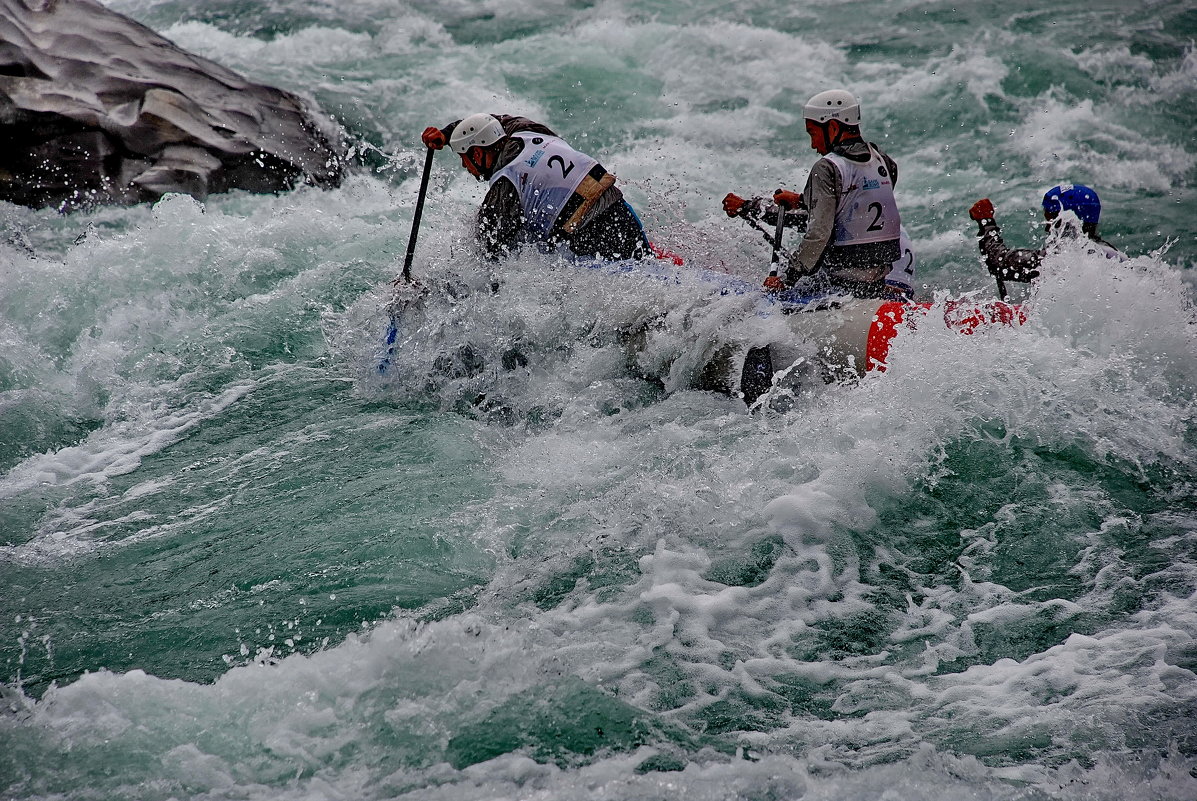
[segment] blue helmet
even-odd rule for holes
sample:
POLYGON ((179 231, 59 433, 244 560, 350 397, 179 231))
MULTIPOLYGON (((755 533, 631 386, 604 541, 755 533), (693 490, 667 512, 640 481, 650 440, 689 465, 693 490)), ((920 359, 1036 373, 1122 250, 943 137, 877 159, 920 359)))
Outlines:
POLYGON ((1097 193, 1091 188, 1080 184, 1062 184, 1047 191, 1043 197, 1042 205, 1045 212, 1054 215, 1064 210, 1071 210, 1084 223, 1097 224, 1100 216, 1101 206, 1097 193))

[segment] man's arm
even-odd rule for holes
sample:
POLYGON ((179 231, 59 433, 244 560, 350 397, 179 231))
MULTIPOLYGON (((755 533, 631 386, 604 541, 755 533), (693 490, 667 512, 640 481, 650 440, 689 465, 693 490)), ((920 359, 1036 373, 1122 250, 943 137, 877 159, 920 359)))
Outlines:
POLYGON ((812 275, 818 271, 821 259, 834 234, 836 203, 839 179, 835 166, 826 159, 820 159, 811 170, 803 195, 809 213, 805 235, 792 257, 786 272, 786 283, 792 284, 802 277, 812 275))
POLYGON ((477 238, 480 247, 487 258, 496 259, 508 253, 514 245, 522 226, 522 208, 517 190, 509 180, 499 178, 491 187, 484 199, 478 213, 477 228, 477 238))
POLYGON ((1006 247, 995 219, 979 220, 979 247, 990 273, 997 278, 1006 281, 1029 282, 1040 275, 1040 268, 1044 255, 1044 250, 1013 249, 1006 247))

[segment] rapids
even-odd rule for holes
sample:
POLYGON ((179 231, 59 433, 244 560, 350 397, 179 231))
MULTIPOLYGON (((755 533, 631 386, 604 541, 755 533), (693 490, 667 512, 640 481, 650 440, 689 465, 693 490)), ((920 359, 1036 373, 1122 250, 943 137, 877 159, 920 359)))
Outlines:
POLYGON ((39 799, 1175 799, 1197 798, 1197 207, 1196 203, 1197 13, 1190 2, 808 2, 425 0, 112 0, 107 5, 249 78, 310 96, 354 142, 356 164, 341 188, 261 196, 242 193, 62 214, 3 205, 0 215, 0 798, 39 799), (748 338, 774 323, 698 281, 663 282, 583 270, 531 251, 489 266, 470 252, 472 215, 483 192, 447 152, 437 157, 413 271, 430 292, 406 319, 391 367, 378 374, 392 285, 407 243, 422 160, 418 132, 483 109, 538 117, 616 173, 653 238, 697 266, 759 281, 769 256, 760 235, 722 215, 720 197, 800 187, 813 160, 799 119, 805 98, 835 84, 862 97, 865 133, 898 161, 897 199, 919 255, 919 300, 993 296, 966 208, 989 195, 1012 246, 1038 244, 1042 190, 1066 179, 1096 187, 1103 200, 1102 234, 1131 257, 1124 265, 1061 251, 1034 287, 1014 286, 1029 322, 965 336, 931 324, 895 339, 888 372, 798 390, 788 403, 749 415, 738 399, 692 388, 714 342, 748 338), (642 347, 630 358, 625 332, 640 331, 642 347))

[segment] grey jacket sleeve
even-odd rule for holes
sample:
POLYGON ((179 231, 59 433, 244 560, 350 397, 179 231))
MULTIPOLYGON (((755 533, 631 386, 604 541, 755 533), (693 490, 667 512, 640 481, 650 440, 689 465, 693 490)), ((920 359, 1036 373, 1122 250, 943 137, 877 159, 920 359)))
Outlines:
POLYGON ((799 277, 813 275, 818 269, 824 251, 833 239, 837 198, 839 194, 839 175, 833 163, 823 157, 813 166, 803 192, 803 197, 809 214, 805 236, 792 256, 786 279, 791 283, 799 277))

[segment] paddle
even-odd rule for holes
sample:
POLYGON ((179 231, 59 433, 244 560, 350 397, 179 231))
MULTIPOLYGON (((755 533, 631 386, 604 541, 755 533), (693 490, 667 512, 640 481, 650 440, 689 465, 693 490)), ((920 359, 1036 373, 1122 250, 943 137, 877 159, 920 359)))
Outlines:
POLYGON ((414 212, 412 226, 404 264, 400 277, 406 282, 411 283, 410 269, 412 265, 421 218, 435 152, 434 148, 428 148, 423 168, 416 206, 414 212))
POLYGON ((777 262, 781 258, 790 259, 790 255, 788 251, 782 247, 780 242, 781 228, 781 219, 779 214, 779 223, 776 235, 772 234, 758 222, 750 217, 744 216, 739 217, 751 226, 761 232, 768 243, 773 246, 773 262, 777 262))
POLYGON ((786 209, 779 204, 777 206, 777 219, 772 246, 771 263, 776 264, 779 260, 779 250, 781 247, 784 225, 784 221, 786 209))
POLYGON ((398 335, 398 326, 397 315, 399 308, 422 296, 422 287, 410 276, 421 218, 435 152, 434 148, 428 148, 423 168, 409 241, 401 274, 393 282, 396 290, 388 307, 390 314, 390 320, 384 343, 386 350, 377 367, 378 374, 385 374, 391 363, 398 335))

